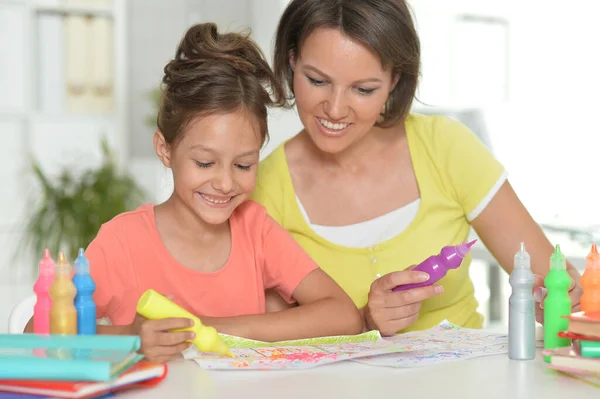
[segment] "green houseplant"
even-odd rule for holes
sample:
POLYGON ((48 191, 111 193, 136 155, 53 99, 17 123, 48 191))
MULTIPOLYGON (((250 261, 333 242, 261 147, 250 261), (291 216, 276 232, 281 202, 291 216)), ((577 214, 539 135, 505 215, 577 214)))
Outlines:
POLYGON ((146 125, 153 129, 156 129, 158 109, 160 105, 160 101, 162 92, 160 86, 151 90, 147 94, 147 99, 152 106, 153 112, 145 118, 146 125))
POLYGON ((56 179, 51 179, 41 168, 38 162, 32 161, 32 171, 40 189, 35 194, 34 202, 30 208, 32 210, 25 224, 24 234, 19 250, 33 251, 41 258, 44 248, 48 248, 54 253, 59 250, 72 259, 79 248, 86 248, 96 235, 101 225, 120 213, 133 209, 141 204, 146 198, 146 194, 128 174, 120 172, 112 152, 106 140, 101 140, 103 160, 99 167, 86 169, 77 174, 73 169, 65 166, 56 179))

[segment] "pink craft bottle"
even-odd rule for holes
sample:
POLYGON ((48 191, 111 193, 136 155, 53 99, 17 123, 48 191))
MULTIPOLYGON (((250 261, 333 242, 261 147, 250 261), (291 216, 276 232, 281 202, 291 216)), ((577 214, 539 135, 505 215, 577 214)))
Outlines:
POLYGON ((52 301, 49 294, 49 290, 53 282, 54 274, 55 264, 50 255, 49 249, 45 249, 43 257, 39 264, 39 268, 37 280, 34 284, 33 289, 37 297, 36 303, 34 307, 34 314, 33 319, 34 329, 34 333, 39 334, 50 334, 50 325, 49 318, 52 301))
POLYGON ((391 291, 400 291, 431 285, 443 278, 450 269, 455 269, 459 267, 463 260, 477 240, 453 246, 447 246, 443 247, 439 254, 431 256, 426 259, 418 265, 412 270, 417 271, 421 271, 427 273, 430 277, 427 281, 420 283, 401 285, 396 287, 391 291))

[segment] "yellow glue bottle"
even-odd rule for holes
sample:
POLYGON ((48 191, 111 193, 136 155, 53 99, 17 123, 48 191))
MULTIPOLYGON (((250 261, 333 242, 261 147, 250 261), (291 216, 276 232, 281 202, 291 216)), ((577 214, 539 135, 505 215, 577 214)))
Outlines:
POLYGON ((195 337, 191 341, 200 352, 210 352, 219 354, 225 356, 234 357, 234 356, 220 338, 215 328, 209 326, 205 326, 201 323, 200 319, 150 288, 139 299, 136 310, 138 314, 148 319, 156 320, 167 318, 186 318, 190 319, 195 323, 192 327, 180 329, 176 331, 194 331, 195 337))
POLYGON ((54 275, 54 279, 49 291, 52 301, 49 318, 50 318, 50 334, 77 334, 77 311, 74 304, 74 299, 76 295, 76 289, 73 283, 71 274, 72 270, 71 266, 67 261, 63 252, 60 252, 57 261, 54 275))

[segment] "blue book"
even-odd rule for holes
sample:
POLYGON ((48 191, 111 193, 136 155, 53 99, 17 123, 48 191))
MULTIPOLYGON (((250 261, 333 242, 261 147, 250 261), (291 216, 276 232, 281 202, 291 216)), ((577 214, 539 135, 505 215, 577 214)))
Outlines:
POLYGON ((0 334, 0 379, 72 381, 111 381, 144 357, 136 352, 140 347, 140 338, 136 336, 82 335, 74 335, 0 334))

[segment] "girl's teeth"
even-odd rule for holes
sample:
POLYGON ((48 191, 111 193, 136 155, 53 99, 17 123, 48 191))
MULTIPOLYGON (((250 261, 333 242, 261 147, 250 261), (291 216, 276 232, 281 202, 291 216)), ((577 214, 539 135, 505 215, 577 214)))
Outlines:
POLYGON ((325 127, 329 129, 336 130, 341 130, 345 128, 350 125, 347 123, 333 123, 323 119, 319 119, 319 122, 325 127))
POLYGON ((209 197, 205 195, 201 194, 201 195, 206 201, 217 204, 223 204, 229 202, 231 199, 231 197, 225 200, 219 200, 209 197))

